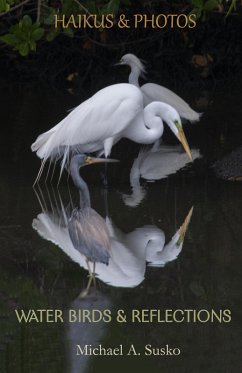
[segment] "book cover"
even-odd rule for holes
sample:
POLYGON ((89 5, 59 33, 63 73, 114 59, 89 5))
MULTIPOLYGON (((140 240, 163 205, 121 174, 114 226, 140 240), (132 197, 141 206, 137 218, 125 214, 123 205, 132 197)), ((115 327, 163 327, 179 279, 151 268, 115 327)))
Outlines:
POLYGON ((242 46, 241 2, 232 0, 142 1, 120 0, 91 1, 67 0, 58 1, 0 0, 0 74, 1 88, 0 185, 1 211, 0 234, 0 371, 9 373, 28 372, 99 373, 114 372, 211 372, 236 373, 241 370, 241 312, 240 308, 242 195, 241 191, 242 129, 241 120, 242 46))

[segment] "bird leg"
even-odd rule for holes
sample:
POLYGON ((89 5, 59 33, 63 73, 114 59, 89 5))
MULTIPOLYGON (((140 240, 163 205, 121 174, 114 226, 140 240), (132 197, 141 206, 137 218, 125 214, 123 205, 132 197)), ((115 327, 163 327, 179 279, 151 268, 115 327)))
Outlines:
POLYGON ((96 287, 95 272, 94 273, 95 268, 95 261, 93 264, 93 271, 91 270, 88 259, 86 259, 86 261, 88 269, 89 274, 88 276, 89 278, 88 283, 86 289, 82 291, 79 297, 82 298, 86 297, 88 295, 91 285, 92 281, 96 287))
POLYGON ((95 270, 95 266, 96 262, 94 260, 93 265, 93 269, 92 273, 93 277, 93 282, 95 289, 96 287, 96 283, 95 270))
POLYGON ((105 163, 104 168, 105 168, 103 173, 102 171, 101 174, 101 179, 103 186, 105 189, 108 188, 108 184, 107 171, 107 163, 105 163))

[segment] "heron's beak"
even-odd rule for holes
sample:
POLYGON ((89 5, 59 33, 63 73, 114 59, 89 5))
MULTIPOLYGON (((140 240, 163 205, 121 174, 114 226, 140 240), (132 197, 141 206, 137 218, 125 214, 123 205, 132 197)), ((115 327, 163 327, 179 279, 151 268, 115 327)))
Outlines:
POLYGON ((187 142, 185 134, 181 125, 179 122, 175 122, 175 124, 178 130, 178 134, 177 136, 180 141, 182 144, 190 160, 193 161, 193 160, 190 148, 187 142))
POLYGON ((125 64, 121 59, 120 61, 112 65, 112 66, 116 66, 125 65, 125 64))
POLYGON ((185 219, 183 224, 182 225, 179 230, 179 238, 177 242, 176 243, 177 247, 178 246, 184 241, 185 235, 189 225, 193 212, 193 207, 192 207, 189 212, 185 219))
POLYGON ((119 160, 106 158, 96 158, 88 156, 85 161, 86 164, 103 163, 114 163, 119 162, 119 160))

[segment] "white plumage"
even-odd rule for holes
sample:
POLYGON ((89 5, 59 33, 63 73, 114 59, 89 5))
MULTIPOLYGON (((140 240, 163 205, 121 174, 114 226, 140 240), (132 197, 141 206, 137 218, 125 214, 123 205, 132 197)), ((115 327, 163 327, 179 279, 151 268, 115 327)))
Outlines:
MULTIPOLYGON (((175 233, 170 242, 165 245, 165 236, 163 231, 154 225, 148 225, 136 229, 129 233, 124 233, 114 225, 112 221, 107 217, 106 223, 111 245, 109 264, 107 267, 104 263, 97 262, 95 267, 96 277, 109 285, 117 287, 134 287, 139 285, 145 278, 146 265, 157 267, 163 267, 166 263, 176 259, 182 250, 185 234, 192 215, 192 208, 180 229, 175 233)), ((85 257, 75 248, 70 238, 68 227, 68 220, 66 212, 63 208, 62 210, 57 210, 51 213, 44 211, 37 216, 33 221, 32 226, 38 233, 42 237, 60 247, 62 251, 83 268, 88 269, 85 257)))
POLYGON ((175 109, 165 103, 157 102, 153 102, 144 108, 142 92, 136 86, 126 83, 109 86, 99 91, 93 96, 81 104, 76 108, 64 119, 50 130, 40 135, 31 147, 43 161, 38 175, 36 181, 40 178, 44 165, 47 159, 53 160, 62 158, 61 174, 64 167, 68 162, 70 155, 77 153, 90 153, 95 152, 104 153, 105 157, 109 156, 113 145, 123 137, 125 137, 139 143, 149 144, 154 142, 162 136, 164 127, 163 120, 167 123, 171 130, 183 145, 191 160, 191 154, 182 128, 180 116, 175 109))
POLYGON ((105 141, 110 138, 112 139, 125 129, 135 117, 143 108, 143 98, 139 91, 134 87, 130 88, 129 84, 117 84, 105 88, 99 91, 89 99, 84 102, 77 107, 66 117, 52 129, 40 135, 31 147, 32 151, 36 151, 37 155, 42 159, 50 158, 54 150, 61 152, 61 147, 72 146, 78 145, 82 153, 99 151, 104 149, 107 157, 111 149, 105 149, 105 141))

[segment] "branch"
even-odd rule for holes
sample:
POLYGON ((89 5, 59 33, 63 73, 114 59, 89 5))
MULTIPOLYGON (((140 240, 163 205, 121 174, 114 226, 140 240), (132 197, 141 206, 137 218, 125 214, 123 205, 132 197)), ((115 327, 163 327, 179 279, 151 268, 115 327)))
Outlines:
POLYGON ((41 0, 38 0, 37 5, 37 15, 36 22, 39 22, 40 20, 41 5, 41 0))
MULTIPOLYGON (((90 16, 92 16, 92 15, 88 9, 84 6, 77 0, 74 0, 79 6, 81 8, 90 16)), ((99 26, 101 24, 98 20, 97 23, 99 26)))

